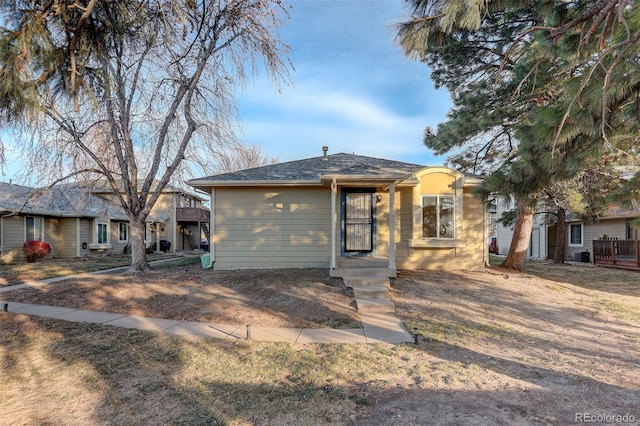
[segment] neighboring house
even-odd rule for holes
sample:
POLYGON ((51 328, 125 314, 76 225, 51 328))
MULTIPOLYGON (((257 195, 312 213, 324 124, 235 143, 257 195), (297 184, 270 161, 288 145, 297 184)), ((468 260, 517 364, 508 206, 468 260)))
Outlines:
MULTIPOLYGON (((567 239, 565 247, 565 260, 586 262, 593 261, 593 240, 602 239, 631 240, 637 240, 639 236, 638 228, 633 226, 633 220, 640 215, 640 209, 627 210, 611 207, 596 221, 584 221, 569 212, 566 219, 567 229, 567 239)), ((535 214, 529 250, 526 257, 533 259, 540 260, 553 258, 556 245, 557 230, 556 225, 549 225, 545 214, 535 214)), ((513 234, 513 228, 498 224, 497 229, 499 250, 499 254, 507 254, 513 234)), ((499 219, 503 212, 515 209, 515 203, 511 198, 506 201, 502 198, 497 204, 497 215, 499 219)))
MULTIPOLYGON (((4 263, 23 258, 22 244, 28 240, 41 240, 49 242, 52 248, 51 256, 66 258, 73 257, 82 257, 93 254, 123 253, 129 242, 129 225, 126 213, 109 191, 78 183, 61 185, 45 191, 35 188, 4 183, 0 183, 0 258, 4 263)), ((202 240, 208 238, 208 211, 202 207, 203 197, 187 193, 171 186, 161 196, 158 203, 147 219, 145 238, 147 247, 155 245, 156 249, 162 248, 160 242, 164 240, 171 242, 171 250, 190 250, 201 247, 202 240)))
POLYGON ((45 190, 0 182, 0 257, 4 263, 24 258, 22 247, 26 240, 40 240, 49 242, 52 249, 50 255, 57 257, 81 257, 97 252, 122 252, 128 241, 128 220, 122 209, 105 199, 78 188, 56 188, 45 190))
MULTIPOLYGON (((208 198, 196 194, 190 193, 168 183, 151 211, 149 216, 146 233, 146 240, 158 250, 161 245, 161 241, 169 242, 171 251, 185 251, 208 248, 210 212, 203 204, 208 198)), ((92 193, 109 199, 116 204, 117 198, 110 187, 91 182, 92 193)))
MULTIPOLYGON (((570 260, 593 261, 593 240, 603 239, 626 240, 638 240, 639 235, 638 228, 633 225, 633 221, 640 216, 640 210, 636 209, 627 210, 615 207, 611 207, 599 218, 597 222, 586 222, 577 218, 572 215, 568 215, 567 222, 567 229, 568 239, 566 249, 565 259, 570 260)), ((555 240, 555 227, 550 230, 555 240)))
POLYGON ((334 271, 340 258, 373 257, 384 260, 393 272, 397 269, 483 269, 487 259, 487 214, 483 202, 475 197, 471 190, 481 182, 478 177, 463 174, 445 167, 430 167, 344 153, 329 155, 325 146, 323 156, 260 167, 191 180, 187 184, 211 194, 211 258, 214 269, 327 267, 334 271))

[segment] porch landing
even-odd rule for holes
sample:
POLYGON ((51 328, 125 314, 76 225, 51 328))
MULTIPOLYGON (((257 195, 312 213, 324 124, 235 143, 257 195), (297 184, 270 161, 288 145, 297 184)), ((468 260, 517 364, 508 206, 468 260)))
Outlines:
POLYGON ((385 257, 354 257, 340 257, 336 259, 336 268, 330 270, 330 275, 333 277, 345 278, 346 277, 397 277, 397 272, 395 268, 389 269, 389 259, 385 257))

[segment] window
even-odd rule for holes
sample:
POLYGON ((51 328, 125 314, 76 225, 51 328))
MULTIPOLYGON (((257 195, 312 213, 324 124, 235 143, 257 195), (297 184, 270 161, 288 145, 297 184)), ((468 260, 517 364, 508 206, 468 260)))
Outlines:
POLYGON ((100 244, 108 244, 108 224, 104 223, 98 223, 97 226, 98 233, 97 238, 97 243, 100 244))
POLYGON ((571 224, 569 230, 569 246, 583 246, 583 224, 571 224))
POLYGON ((452 195, 427 195, 422 197, 423 231, 423 238, 451 239, 455 239, 455 197, 452 195))
POLYGON ((628 220, 630 219, 626 220, 626 239, 629 240, 637 240, 638 238, 638 230, 634 225, 636 221, 634 220, 636 219, 628 220))
POLYGON ((43 218, 39 217, 27 216, 25 219, 25 241, 38 240, 44 240, 43 232, 44 228, 43 223, 43 218))
POLYGON ((128 224, 120 221, 119 226, 119 242, 124 242, 128 241, 128 224))

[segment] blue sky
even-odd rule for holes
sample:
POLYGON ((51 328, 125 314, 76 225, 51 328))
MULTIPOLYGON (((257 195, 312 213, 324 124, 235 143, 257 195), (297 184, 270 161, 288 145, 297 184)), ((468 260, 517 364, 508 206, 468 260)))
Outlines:
POLYGON ((321 146, 328 145, 330 153, 346 152, 430 165, 443 164, 444 158, 436 158, 422 143, 423 128, 428 125, 434 127, 445 118, 450 106, 449 94, 444 90, 436 91, 429 77, 429 70, 425 65, 405 58, 399 48, 392 43, 395 34, 394 25, 407 17, 408 13, 400 0, 291 0, 290 22, 282 31, 283 40, 292 48, 290 57, 296 70, 291 75, 293 87, 284 87, 280 94, 262 77, 253 85, 249 85, 239 98, 244 131, 241 137, 247 144, 261 144, 265 153, 285 161, 321 155, 321 146))
MULTIPOLYGON (((244 130, 240 137, 245 143, 261 145, 265 154, 278 157, 281 162, 322 155, 322 145, 329 145, 329 153, 347 152, 426 165, 441 165, 445 159, 436 157, 422 144, 423 128, 428 125, 434 127, 445 118, 450 106, 449 94, 444 90, 435 91, 426 65, 405 58, 399 48, 393 44, 394 24, 406 19, 408 13, 401 0, 291 0, 290 19, 281 32, 283 39, 291 48, 290 58, 296 70, 291 73, 292 85, 282 87, 280 92, 262 75, 237 96, 244 130)), ((9 181, 22 166, 8 154, 8 168, 0 180, 9 181)))

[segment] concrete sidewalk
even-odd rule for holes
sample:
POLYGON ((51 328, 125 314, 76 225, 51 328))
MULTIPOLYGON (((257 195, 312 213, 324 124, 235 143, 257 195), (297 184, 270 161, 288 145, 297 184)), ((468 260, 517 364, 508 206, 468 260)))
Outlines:
POLYGON ((9 312, 77 322, 95 323, 120 327, 164 332, 181 336, 193 336, 228 339, 297 343, 305 344, 316 343, 382 343, 393 344, 413 342, 413 338, 399 319, 394 314, 361 314, 362 328, 348 329, 275 328, 194 322, 186 322, 114 313, 8 301, 0 301, 0 307, 9 312))

